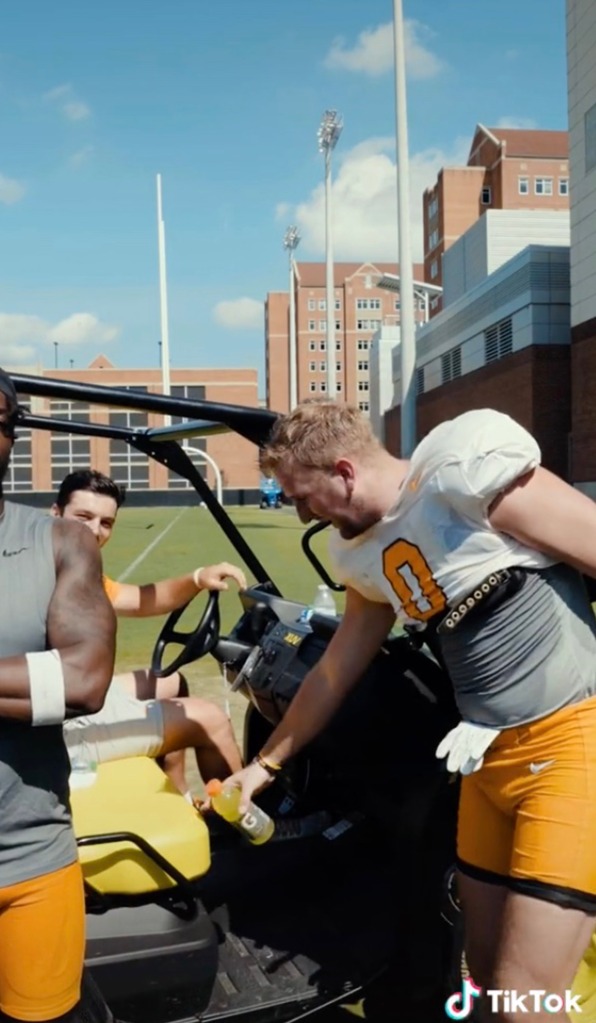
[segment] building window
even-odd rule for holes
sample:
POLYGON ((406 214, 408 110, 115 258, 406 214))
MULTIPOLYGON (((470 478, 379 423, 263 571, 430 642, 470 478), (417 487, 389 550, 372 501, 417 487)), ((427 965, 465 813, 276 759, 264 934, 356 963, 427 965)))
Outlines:
POLYGON ((485 362, 488 363, 499 359, 509 354, 513 351, 512 336, 512 320, 509 318, 497 324, 492 326, 484 331, 485 349, 485 362))
MULTIPOLYGON (((90 438, 81 436, 58 433, 52 433, 51 442, 52 487, 57 490, 65 475, 78 469, 89 468, 91 459, 90 454, 90 438)), ((89 423, 89 405, 85 403, 55 400, 50 402, 51 415, 61 419, 66 418, 78 422, 89 423)), ((19 432, 19 444, 15 451, 20 451, 21 446, 20 431, 19 432)))
POLYGON ((429 237, 429 251, 433 249, 437 246, 439 239, 439 234, 438 229, 434 229, 431 233, 429 237))
POLYGON ((319 350, 322 351, 326 351, 326 342, 325 340, 321 340, 319 343, 319 350))
MULTIPOLYGON (((131 447, 126 441, 118 439, 111 439, 109 450, 110 475, 118 483, 131 490, 148 489, 149 485, 149 467, 146 455, 131 447)), ((110 410, 109 417, 110 426, 119 426, 142 429, 147 426, 148 421, 147 412, 123 410, 110 410)))
POLYGON ((342 366, 341 362, 337 361, 339 362, 336 362, 336 372, 341 372, 342 366))
POLYGON ((367 412, 369 411, 369 402, 367 401, 362 401, 358 403, 358 407, 360 411, 367 412))
POLYGON ((312 372, 316 371, 316 362, 312 361, 309 364, 309 371, 312 372))
POLYGON ((586 174, 596 167, 596 103, 591 108, 587 110, 584 116, 585 150, 585 170, 586 174))
POLYGON ((401 307, 401 299, 400 297, 396 297, 394 301, 394 307, 395 311, 399 311, 401 307))
POLYGON ((365 340, 358 340, 357 345, 357 349, 360 351, 368 351, 369 347, 369 342, 365 340))
POLYGON ((319 368, 321 372, 325 372, 326 368, 326 362, 322 361, 319 365, 319 368))
POLYGON ((560 196, 568 196, 569 192, 569 178, 559 178, 558 189, 560 196))
POLYGON ((356 306, 357 310, 364 310, 368 309, 368 300, 363 298, 358 298, 356 302, 356 306))
POLYGON ((369 367, 369 365, 368 361, 360 360, 358 362, 358 370, 361 371, 368 371, 369 367))
POLYGON ((415 377, 416 394, 419 395, 424 393, 424 366, 416 368, 415 377))
POLYGON ((314 299, 309 299, 308 302, 308 310, 310 311, 314 311, 316 307, 316 303, 314 299))
POLYGON ((342 390, 342 385, 340 381, 339 380, 336 384, 336 391, 339 392, 342 390))
POLYGON ((526 176, 519 176, 518 179, 518 191, 520 195, 529 195, 529 178, 526 176))
POLYGON ((428 206, 428 218, 431 219, 437 214, 438 210, 438 201, 435 196, 430 202, 428 206))
POLYGON ((341 322, 338 320, 336 320, 335 323, 335 330, 337 331, 341 331, 341 322))
POLYGON ((441 373, 442 383, 446 383, 456 378, 461 376, 461 347, 458 346, 450 351, 445 353, 441 357, 441 373))
POLYGON ((321 393, 325 393, 327 389, 327 386, 325 381, 322 381, 320 384, 320 388, 319 388, 321 393))
POLYGON ((316 330, 316 322, 313 320, 309 320, 309 332, 310 330, 312 332, 316 330))
POLYGON ((310 392, 316 392, 317 388, 317 386, 316 382, 312 381, 311 381, 309 385, 310 392))
MULTIPOLYGON (((5 494, 23 492, 29 492, 33 489, 32 474, 32 447, 31 430, 19 426, 18 431, 18 439, 13 449, 9 466, 6 472, 3 485, 5 494)), ((19 406, 30 412, 30 398, 19 395, 19 406)), ((56 482, 52 478, 52 484, 55 490, 68 470, 67 468, 56 482)), ((89 459, 84 467, 89 468, 89 459)), ((52 443, 55 436, 61 436, 52 434, 52 443)), ((69 405, 66 401, 63 405, 69 405)))
POLYGON ((553 179, 549 177, 536 177, 534 180, 534 189, 536 195, 540 195, 549 196, 553 194, 553 179))
MULTIPOLYGON (((204 400, 205 396, 205 389, 204 385, 173 385, 171 389, 172 397, 182 398, 196 400, 204 400)), ((192 484, 175 472, 169 471, 168 476, 168 489, 177 490, 187 490, 192 489, 192 484)), ((193 438, 191 442, 191 446, 205 452, 207 441, 203 438, 193 438)), ((199 471, 204 475, 211 471, 205 464, 205 462, 199 459, 199 471)), ((172 424, 181 423, 185 417, 177 416, 171 416, 172 424)))
POLYGON ((492 201, 492 195, 490 186, 484 186, 481 191, 481 203, 484 205, 490 205, 492 201))
POLYGON ((337 341, 336 340, 335 345, 336 351, 340 351, 342 350, 342 346, 341 342, 337 341))
POLYGON ((335 299, 335 310, 338 311, 341 309, 341 303, 339 299, 335 299))
POLYGON ((369 382, 365 380, 360 380, 362 381, 358 381, 358 391, 362 392, 367 391, 369 391, 369 382))
POLYGON ((316 351, 316 341, 312 341, 312 339, 309 343, 309 351, 316 351))
POLYGON ((438 275, 438 262, 436 259, 432 261, 430 268, 430 273, 431 279, 435 279, 438 275))
POLYGON ((321 299, 318 303, 318 307, 319 311, 326 311, 326 301, 325 299, 321 299))
POLYGON ((319 320, 319 331, 325 331, 326 329, 326 321, 324 320, 319 320))
POLYGON ((381 300, 378 298, 371 298, 369 301, 369 308, 373 310, 381 310, 381 300))

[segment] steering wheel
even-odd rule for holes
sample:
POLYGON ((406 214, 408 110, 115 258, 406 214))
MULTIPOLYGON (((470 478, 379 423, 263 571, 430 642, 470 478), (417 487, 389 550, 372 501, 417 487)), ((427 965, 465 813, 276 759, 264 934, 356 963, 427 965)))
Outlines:
POLYGON ((161 678, 176 671, 185 664, 207 655, 213 650, 218 641, 220 629, 219 590, 209 591, 208 601, 194 631, 182 632, 175 629, 176 624, 188 606, 188 603, 171 613, 164 624, 158 637, 152 655, 151 670, 156 677, 161 678), (170 643, 181 645, 182 649, 176 658, 164 667, 163 660, 165 648, 170 643))

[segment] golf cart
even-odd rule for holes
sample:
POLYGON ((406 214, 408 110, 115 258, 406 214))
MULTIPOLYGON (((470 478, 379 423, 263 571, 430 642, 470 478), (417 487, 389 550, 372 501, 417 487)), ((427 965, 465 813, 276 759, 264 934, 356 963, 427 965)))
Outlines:
MULTIPOLYGON (((101 765, 95 785, 73 793, 73 813, 85 879, 87 902, 87 967, 118 1023, 184 1023, 238 1019, 246 1023, 283 1023, 311 1013, 323 1015, 330 1006, 356 1002, 365 995, 368 1020, 442 1021, 444 998, 459 986, 460 954, 456 906, 449 880, 453 861, 457 789, 434 754, 437 743, 457 719, 450 688, 437 657, 410 635, 391 636, 327 730, 296 758, 257 801, 287 827, 264 846, 253 847, 214 814, 199 815, 146 757, 101 765)), ((161 676, 203 656, 213 656, 247 700, 243 755, 249 761, 287 709, 310 667, 320 658, 337 626, 337 619, 305 612, 261 563, 178 442, 228 429, 259 445, 265 440, 276 416, 268 411, 25 376, 13 375, 20 394, 155 412, 184 419, 175 425, 137 429, 24 414, 25 427, 117 439, 161 462, 191 483, 257 582, 239 595, 238 619, 229 634, 221 635, 218 594, 210 594, 195 630, 186 634, 178 628, 180 610, 169 616, 155 644, 152 667, 161 676)), ((313 552, 312 537, 325 526, 319 522, 303 534, 303 550, 327 586, 339 590, 313 552)))
POLYGON ((280 486, 274 478, 262 477, 260 484, 260 508, 282 508, 282 490, 280 486))

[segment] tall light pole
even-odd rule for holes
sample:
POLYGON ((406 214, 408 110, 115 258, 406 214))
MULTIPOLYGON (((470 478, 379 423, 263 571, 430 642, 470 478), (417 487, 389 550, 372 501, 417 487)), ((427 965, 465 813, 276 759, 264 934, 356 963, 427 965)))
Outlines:
POLYGON ((335 310, 332 235, 331 184, 331 154, 340 136, 343 126, 342 117, 334 110, 326 110, 317 133, 319 149, 324 155, 325 161, 325 237, 326 259, 326 344, 327 392, 329 400, 336 400, 336 361, 335 338, 335 310))
POLYGON ((297 354, 294 273, 294 263, 293 254, 300 241, 300 235, 297 226, 289 226, 285 232, 283 244, 289 255, 289 391, 290 411, 298 404, 297 388, 297 354))
POLYGON ((54 360, 55 368, 58 369, 58 350, 59 342, 55 341, 53 342, 54 346, 54 360))
MULTIPOLYGON (((161 174, 157 174, 157 216, 160 304, 161 326, 161 347, 162 392, 166 395, 171 394, 170 375, 169 336, 167 290, 165 240, 165 232, 162 209, 161 174)), ((170 422, 170 416, 164 416, 164 422, 167 426, 170 422)))
POLYGON ((394 52, 397 168, 399 257, 401 284, 400 337, 401 367, 401 457, 410 457, 416 443, 415 340, 414 285, 410 235, 410 209, 409 162, 406 87, 404 27, 402 0, 394 0, 394 52))

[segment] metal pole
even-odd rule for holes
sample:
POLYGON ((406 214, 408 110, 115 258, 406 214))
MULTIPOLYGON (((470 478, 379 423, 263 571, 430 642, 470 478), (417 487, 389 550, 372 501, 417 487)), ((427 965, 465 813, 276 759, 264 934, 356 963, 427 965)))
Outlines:
POLYGON ((54 358, 55 368, 58 369, 58 348, 59 342, 54 341, 56 342, 53 342, 54 346, 55 354, 54 358))
POLYGON ((297 352, 294 277, 293 251, 291 247, 289 250, 289 386, 290 411, 294 409, 298 402, 297 381, 297 352))
MULTIPOLYGON (((161 331, 161 354, 162 388, 163 394, 171 395, 170 373, 169 336, 166 268, 165 233, 162 210, 161 174, 157 174, 157 207, 159 278, 160 296, 161 331)), ((167 426, 171 421, 169 416, 164 416, 164 422, 167 426)))
POLYGON ((416 443, 416 397, 414 383, 416 354, 415 347, 415 321, 413 295, 413 272, 410 237, 410 209, 409 166, 405 64, 405 50, 402 0, 394 0, 394 39, 397 169, 399 256, 401 287, 400 331, 401 377, 401 457, 410 457, 416 443))
POLYGON ((326 342, 327 350, 326 367, 327 395, 329 400, 334 401, 337 395, 336 382, 335 321, 333 249, 332 242, 331 177, 331 145, 325 149, 325 229, 326 263, 326 342))
POLYGON ((293 258, 293 254, 300 241, 300 234, 296 225, 290 225, 285 232, 283 243, 289 255, 289 354, 289 406, 291 411, 298 404, 297 383, 297 375, 298 371, 297 356, 296 331, 295 286, 295 266, 293 258))

